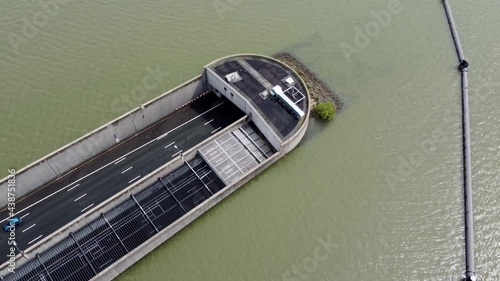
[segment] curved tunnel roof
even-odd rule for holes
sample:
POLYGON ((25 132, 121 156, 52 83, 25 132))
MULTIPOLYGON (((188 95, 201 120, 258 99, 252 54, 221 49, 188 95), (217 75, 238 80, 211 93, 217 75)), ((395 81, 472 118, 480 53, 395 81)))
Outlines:
POLYGON ((294 109, 289 109, 272 97, 271 89, 276 86, 280 86, 283 92, 294 105, 293 107, 300 109, 305 114, 309 114, 309 96, 307 88, 303 81, 296 72, 281 62, 269 57, 259 55, 247 54, 231 56, 219 59, 206 66, 206 68, 210 69, 223 80, 230 85, 249 100, 264 118, 283 142, 301 127, 304 118, 299 118, 293 114, 294 109))

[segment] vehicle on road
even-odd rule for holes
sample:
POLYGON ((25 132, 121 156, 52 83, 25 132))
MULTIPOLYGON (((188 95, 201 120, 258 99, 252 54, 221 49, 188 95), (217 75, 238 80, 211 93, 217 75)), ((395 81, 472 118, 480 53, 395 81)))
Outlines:
POLYGON ((17 217, 12 217, 7 220, 3 227, 3 229, 5 232, 9 232, 13 226, 16 227, 22 224, 22 222, 21 218, 17 217))

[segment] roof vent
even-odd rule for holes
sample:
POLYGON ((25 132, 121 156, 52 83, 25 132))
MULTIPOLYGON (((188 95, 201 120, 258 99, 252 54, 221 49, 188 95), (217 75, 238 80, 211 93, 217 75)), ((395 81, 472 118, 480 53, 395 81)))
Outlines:
POLYGON ((238 72, 237 71, 235 72, 230 73, 225 76, 226 80, 230 83, 234 83, 239 81, 242 80, 242 79, 238 72))
POLYGON ((291 77, 289 77, 285 79, 285 84, 286 82, 287 87, 290 87, 294 85, 295 83, 294 79, 291 77))

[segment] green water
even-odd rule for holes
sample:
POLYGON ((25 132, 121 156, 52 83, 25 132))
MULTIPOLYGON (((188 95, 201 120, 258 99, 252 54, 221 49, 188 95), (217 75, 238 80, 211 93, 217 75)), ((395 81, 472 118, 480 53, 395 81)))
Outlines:
MULTIPOLYGON (((365 29, 374 19, 372 11, 388 10, 389 0, 313 1, 247 1, 139 1, 125 0, 69 1, 48 14, 34 1, 7 0, 0 2, 0 111, 3 117, 0 133, 0 175, 6 175, 8 167, 22 167, 115 117, 200 73, 203 65, 221 56, 247 52, 269 55, 279 51, 291 51, 333 88, 343 99, 345 108, 329 126, 313 121, 302 145, 159 248, 121 276, 119 280, 395 280, 458 280, 465 268, 464 251, 460 96, 456 57, 441 1, 403 1, 385 26, 373 32, 368 43, 347 58, 341 48, 347 44, 355 46, 356 28, 365 29), (140 97, 131 96, 130 90, 140 84, 148 66, 157 66, 171 73, 157 88, 140 97), (33 23, 33 15, 41 27, 35 32, 22 33, 27 20, 33 23), (335 244, 319 258, 315 255, 322 240, 335 244)), ((500 1, 486 0, 480 2, 451 1, 466 55, 471 62, 470 73, 471 127, 476 238, 476 269, 482 280, 500 280, 500 236, 499 177, 500 135, 500 77, 498 73, 500 54, 500 1)))

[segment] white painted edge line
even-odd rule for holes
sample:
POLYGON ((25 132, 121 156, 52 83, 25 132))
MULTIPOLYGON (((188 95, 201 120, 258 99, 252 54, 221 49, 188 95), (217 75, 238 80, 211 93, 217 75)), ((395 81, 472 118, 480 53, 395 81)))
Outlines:
POLYGON ((31 213, 28 213, 20 217, 21 219, 29 215, 31 213))
POLYGON ((175 142, 172 142, 172 143, 164 147, 165 149, 175 144, 175 142))
MULTIPOLYGON (((101 170, 110 165, 116 161, 129 155, 134 152, 155 141, 160 139, 164 136, 171 132, 200 117, 220 106, 226 102, 223 102, 219 104, 201 114, 186 122, 178 126, 161 136, 157 138, 152 140, 145 144, 116 159, 96 170, 85 176, 67 185, 53 193, 37 201, 17 212, 16 214, 18 214, 49 198, 70 186, 74 184, 101 170)), ((0 221, 0 223, 6 221, 9 217, 6 218, 0 221)))
POLYGON ((27 245, 29 245, 42 237, 44 235, 41 235, 31 241, 27 243, 29 244, 27 245))
POLYGON ((204 124, 205 126, 209 124, 213 121, 215 120, 213 119, 211 119, 211 120, 207 122, 204 124))
POLYGON ((75 199, 74 202, 75 202, 82 198, 86 196, 88 194, 83 194, 83 195, 75 199))
POLYGON ((121 174, 123 174, 132 169, 134 167, 132 166, 128 168, 121 172, 121 174))
POLYGON ((88 206, 81 210, 81 212, 83 212, 87 210, 93 206, 94 204, 93 202, 92 204, 88 206))
POLYGON ((134 178, 128 182, 129 184, 138 179, 139 177, 140 179, 140 175, 134 178))
POLYGON ((122 158, 114 162, 114 166, 115 165, 125 160, 127 158, 125 157, 122 158))
POLYGON ((156 138, 156 140, 160 140, 161 139, 171 132, 183 126, 188 123, 192 122, 193 120, 197 119, 211 111, 224 104, 226 102, 223 102, 219 104, 202 113, 180 125, 167 132, 160 136, 156 138))
POLYGON ((27 228, 22 231, 23 233, 28 230, 35 226, 37 224, 35 224, 31 225, 31 226, 27 228))
POLYGON ((172 155, 172 158, 176 157, 177 155, 183 152, 183 150, 181 150, 176 153, 172 155))
POLYGON ((76 185, 72 187, 67 190, 68 192, 79 186, 81 184, 76 184, 76 185))
POLYGON ((220 127, 216 129, 211 132, 212 134, 220 130, 222 128, 220 127))

